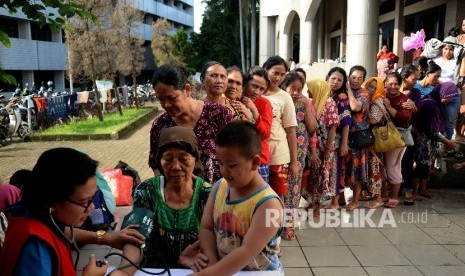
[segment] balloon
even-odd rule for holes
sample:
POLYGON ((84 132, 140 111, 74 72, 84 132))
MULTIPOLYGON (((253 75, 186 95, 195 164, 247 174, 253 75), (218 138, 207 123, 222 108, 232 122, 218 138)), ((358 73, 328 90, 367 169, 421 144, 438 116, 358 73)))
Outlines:
POLYGON ((411 35, 409 36, 405 36, 403 39, 403 47, 404 51, 408 51, 413 49, 417 49, 421 47, 425 46, 425 34, 423 29, 420 30, 415 33, 411 33, 411 35))

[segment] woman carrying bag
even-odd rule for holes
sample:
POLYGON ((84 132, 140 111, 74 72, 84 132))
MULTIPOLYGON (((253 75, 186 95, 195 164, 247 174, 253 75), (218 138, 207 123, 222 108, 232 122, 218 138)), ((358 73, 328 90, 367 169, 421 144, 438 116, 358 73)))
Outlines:
MULTIPOLYGON (((384 100, 384 106, 392 121, 396 127, 408 128, 412 114, 412 109, 408 109, 403 104, 409 101, 408 96, 400 92, 400 86, 402 82, 402 78, 400 74, 396 72, 388 74, 385 80, 386 96, 384 100)), ((406 148, 407 147, 403 146, 384 153, 384 157, 388 183, 391 185, 391 194, 389 200, 384 206, 388 208, 395 208, 399 204, 398 195, 401 184, 403 181, 401 170, 401 161, 406 148)))

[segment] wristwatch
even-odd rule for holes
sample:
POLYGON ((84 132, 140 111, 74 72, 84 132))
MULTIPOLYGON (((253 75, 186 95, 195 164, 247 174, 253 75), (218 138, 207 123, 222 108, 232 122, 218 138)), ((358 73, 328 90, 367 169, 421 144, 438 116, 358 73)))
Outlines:
POLYGON ((102 244, 102 240, 104 235, 106 234, 106 231, 102 230, 99 230, 95 232, 97 237, 97 242, 98 244, 102 244))

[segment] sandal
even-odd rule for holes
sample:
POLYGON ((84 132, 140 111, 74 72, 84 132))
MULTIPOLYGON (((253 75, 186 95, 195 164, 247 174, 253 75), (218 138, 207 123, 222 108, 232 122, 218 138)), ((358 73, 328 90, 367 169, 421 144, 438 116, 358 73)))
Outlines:
POLYGON ((396 208, 398 206, 399 202, 399 200, 395 199, 389 199, 387 203, 384 206, 387 208, 396 208))
POLYGON ((281 238, 284 240, 288 241, 292 241, 296 240, 296 236, 293 229, 287 228, 286 227, 281 235, 281 238))
POLYGON ((353 211, 355 209, 359 208, 359 204, 351 204, 353 203, 346 205, 345 208, 347 211, 353 211))
POLYGON ((379 201, 373 200, 368 202, 363 206, 366 208, 371 209, 375 209, 384 205, 384 202, 383 201, 379 201))
POLYGON ((412 196, 408 197, 405 197, 404 200, 403 204, 409 206, 414 205, 414 197, 412 196))

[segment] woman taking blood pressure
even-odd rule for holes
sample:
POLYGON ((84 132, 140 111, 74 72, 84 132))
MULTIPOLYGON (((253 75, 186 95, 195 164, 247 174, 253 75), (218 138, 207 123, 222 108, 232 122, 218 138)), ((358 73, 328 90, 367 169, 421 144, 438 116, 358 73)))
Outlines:
MULTIPOLYGON (((2 275, 76 275, 75 265, 71 256, 70 247, 77 248, 74 236, 74 227, 80 227, 94 207, 93 202, 93 197, 97 189, 95 173, 98 163, 85 154, 70 148, 56 148, 44 152, 39 158, 31 173, 31 182, 24 186, 22 193, 21 205, 16 208, 10 217, 4 245, 0 257, 0 270, 2 275), (71 227, 71 236, 65 235, 65 227, 71 227)), ((97 267, 95 257, 91 256, 88 264, 84 269, 82 275, 105 275, 108 266, 97 267)))

